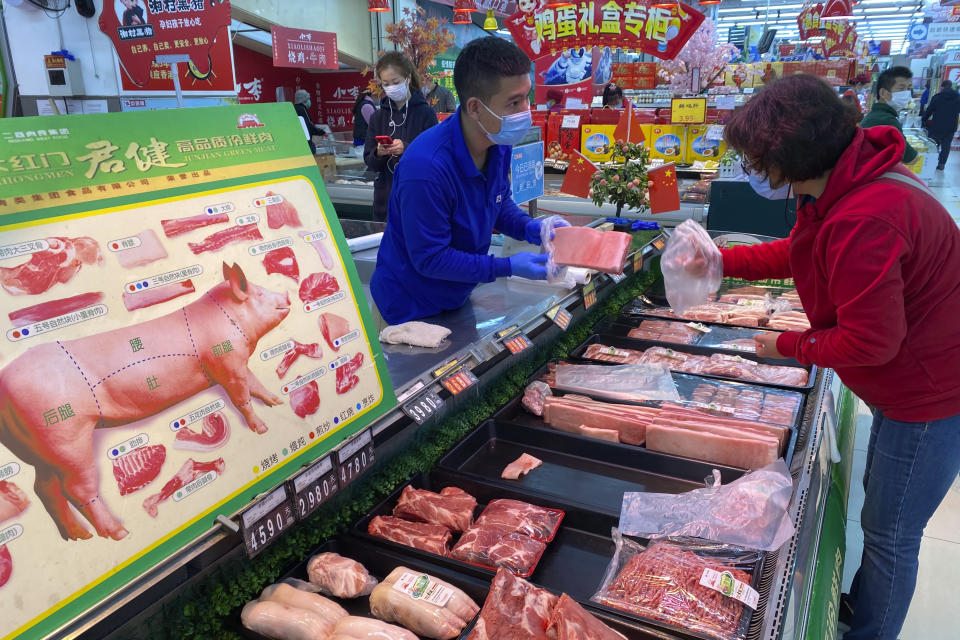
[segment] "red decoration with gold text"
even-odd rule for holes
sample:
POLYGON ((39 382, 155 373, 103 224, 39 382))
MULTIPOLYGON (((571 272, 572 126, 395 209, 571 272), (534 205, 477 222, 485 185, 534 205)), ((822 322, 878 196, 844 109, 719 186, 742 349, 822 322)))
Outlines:
POLYGON ((201 78, 210 72, 211 66, 210 50, 220 29, 230 26, 231 12, 229 0, 132 0, 129 4, 106 3, 99 19, 100 30, 113 42, 123 70, 137 86, 145 86, 151 78, 151 64, 158 55, 187 54, 201 78))
POLYGON ((518 0, 518 12, 503 21, 515 41, 532 59, 571 48, 598 46, 640 51, 662 59, 671 59, 676 56, 704 20, 704 15, 690 6, 680 3, 665 7, 654 7, 651 0, 638 1, 614 0, 591 0, 556 8, 548 7, 546 0, 518 0))

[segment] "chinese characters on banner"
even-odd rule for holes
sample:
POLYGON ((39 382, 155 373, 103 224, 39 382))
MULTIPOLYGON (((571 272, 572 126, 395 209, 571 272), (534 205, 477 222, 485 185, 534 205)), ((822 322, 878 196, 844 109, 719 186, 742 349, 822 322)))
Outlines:
POLYGON ((310 92, 318 106, 319 111, 317 123, 329 126, 332 131, 348 131, 353 129, 353 108, 360 90, 366 87, 368 82, 368 77, 358 72, 336 72, 338 73, 312 74, 308 79, 306 89, 310 92))
POLYGON ((523 7, 533 5, 533 9, 526 11, 522 9, 504 21, 514 40, 532 59, 571 48, 597 46, 641 51, 662 59, 673 59, 703 22, 705 15, 680 2, 668 8, 650 6, 651 0, 638 1, 630 0, 582 1, 577 5, 541 8, 541 3, 523 3, 523 7))
MULTIPOLYGON (((234 63, 231 53, 232 45, 227 31, 223 31, 214 39, 208 55, 210 62, 207 72, 201 72, 193 62, 178 65, 182 92, 201 92, 205 94, 233 94, 235 90, 234 85, 234 63)), ((175 90, 171 65, 154 61, 150 65, 148 82, 142 86, 136 85, 126 73, 120 73, 122 91, 139 95, 154 92, 164 92, 172 94, 175 90)))
POLYGON ((304 30, 272 25, 271 30, 274 67, 292 67, 314 69, 339 69, 336 33, 304 30))
POLYGON ((124 3, 106 3, 99 19, 100 30, 113 42, 124 72, 137 87, 145 87, 151 79, 152 65, 157 55, 185 54, 189 56, 196 75, 203 79, 212 71, 211 50, 221 27, 229 27, 231 21, 229 0, 129 0, 124 3))
MULTIPOLYGON (((301 88, 302 83, 309 74, 296 69, 275 68, 270 57, 235 44, 233 48, 235 65, 236 88, 239 104, 276 102, 282 98, 288 101, 292 99, 297 88, 301 88)), ((312 117, 316 119, 317 110, 311 109, 312 117)))
POLYGON ((801 40, 806 40, 815 37, 819 37, 823 35, 823 23, 821 23, 821 17, 823 9, 823 5, 819 3, 817 4, 809 4, 804 7, 797 18, 799 34, 801 40))

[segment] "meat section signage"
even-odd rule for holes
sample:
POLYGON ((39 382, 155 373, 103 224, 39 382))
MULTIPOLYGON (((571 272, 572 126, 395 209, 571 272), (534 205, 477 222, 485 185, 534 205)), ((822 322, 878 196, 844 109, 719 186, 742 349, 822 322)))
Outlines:
POLYGON ((157 55, 171 55, 180 54, 188 56, 198 77, 207 77, 212 67, 210 51, 221 29, 227 30, 231 22, 230 4, 228 0, 126 0, 105 3, 99 19, 100 30, 113 42, 122 69, 136 86, 145 87, 151 79, 152 65, 157 55))
MULTIPOLYGON (((215 526, 217 516, 243 511, 251 495, 266 493, 392 408, 395 402, 367 306, 340 226, 290 103, 0 121, 5 153, 0 159, 0 341, 0 397, 4 398, 0 447, 0 638, 38 638, 52 633, 215 526)), ((268 521, 284 530, 292 520, 286 511, 268 521)), ((271 532, 265 513, 253 529, 271 532)))
POLYGON ((339 69, 336 33, 332 33, 289 28, 276 25, 271 26, 273 61, 275 67, 293 67, 311 69, 339 69))

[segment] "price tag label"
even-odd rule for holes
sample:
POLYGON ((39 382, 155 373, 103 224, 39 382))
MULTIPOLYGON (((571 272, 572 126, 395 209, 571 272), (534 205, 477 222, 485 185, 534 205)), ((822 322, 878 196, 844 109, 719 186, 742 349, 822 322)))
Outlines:
POLYGON ((508 338, 503 339, 502 343, 512 354, 516 354, 526 350, 532 346, 531 342, 525 334, 521 332, 508 338))
POLYGON ((339 463, 338 470, 338 476, 340 488, 344 488, 375 463, 375 454, 371 431, 367 429, 341 448, 337 453, 339 463))
POLYGON ((708 140, 723 140, 723 125, 711 125, 708 129, 704 139, 708 140))
POLYGON ((582 292, 585 309, 589 310, 597 302, 596 286, 595 282, 591 281, 582 287, 582 292))
POLYGON ((633 254, 633 272, 638 273, 642 271, 643 267, 643 251, 638 251, 633 254))
POLYGON ((665 246, 665 240, 660 236, 651 243, 654 248, 659 251, 663 250, 665 246))
POLYGON ((701 124, 705 122, 706 118, 706 114, 707 102, 706 98, 673 98, 671 102, 671 121, 675 124, 701 124))
POLYGON ((610 278, 614 283, 618 284, 622 282, 626 279, 625 275, 621 273, 622 274, 608 274, 610 278))
POLYGON ((547 311, 545 315, 564 331, 568 328, 572 318, 571 313, 560 305, 556 305, 547 311))
POLYGON ((734 95, 722 95, 716 97, 716 108, 719 110, 731 110, 731 111, 735 109, 736 99, 734 95))
POLYGON ((564 115, 561 124, 561 128, 579 128, 580 124, 580 115, 564 115))
POLYGON ((338 475, 334 467, 332 456, 326 456, 290 481, 290 487, 297 518, 303 520, 339 491, 338 475))
POLYGON ((433 416, 443 405, 443 401, 436 392, 430 391, 425 394, 403 405, 402 409, 404 413, 419 425, 423 424, 433 416))
POLYGON ((464 369, 460 370, 441 380, 441 384, 451 395, 456 395, 476 384, 477 380, 476 376, 468 370, 464 369))
POLYGON ((269 493, 255 505, 246 510, 241 517, 241 528, 246 552, 249 558, 256 556, 272 543, 293 524, 295 518, 293 508, 287 494, 287 486, 280 486, 269 493))

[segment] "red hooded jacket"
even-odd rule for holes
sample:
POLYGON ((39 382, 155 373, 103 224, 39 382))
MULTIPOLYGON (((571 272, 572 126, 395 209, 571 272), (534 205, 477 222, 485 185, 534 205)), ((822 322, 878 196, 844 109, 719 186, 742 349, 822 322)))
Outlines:
POLYGON ((918 181, 919 188, 882 175, 891 171, 914 178, 900 163, 904 149, 904 139, 894 127, 880 126, 859 131, 832 171, 822 197, 803 203, 789 238, 761 245, 737 247, 723 251, 724 275, 754 280, 792 277, 812 328, 805 332, 785 332, 777 340, 777 349, 785 356, 835 369, 843 382, 866 403, 883 411, 888 418, 908 422, 928 422, 960 414, 960 326, 960 229, 944 208, 918 181))

